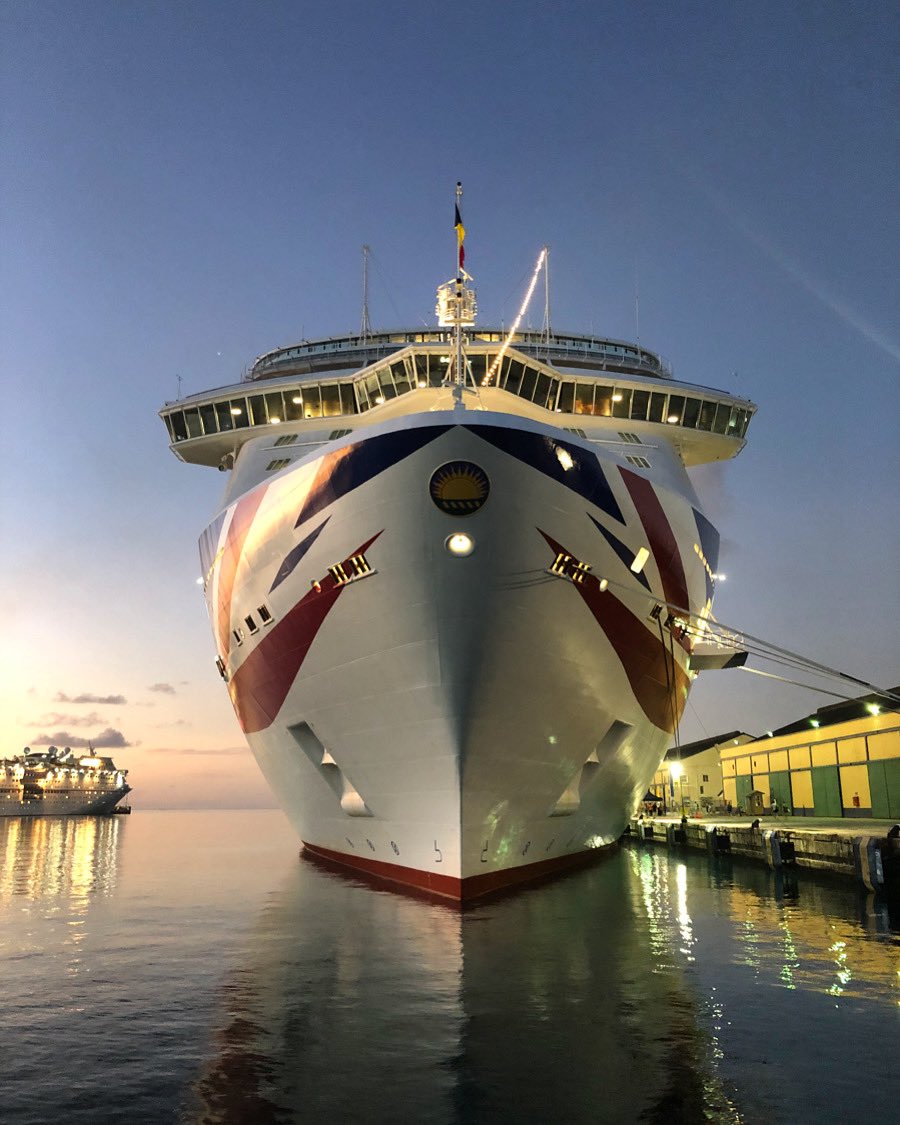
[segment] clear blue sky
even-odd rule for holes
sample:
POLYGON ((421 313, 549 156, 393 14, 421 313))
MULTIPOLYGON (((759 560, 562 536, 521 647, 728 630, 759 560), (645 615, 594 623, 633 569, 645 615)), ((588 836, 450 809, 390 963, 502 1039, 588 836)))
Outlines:
MULTIPOLYGON (((640 341, 671 359, 680 378, 737 391, 760 405, 746 449, 735 462, 704 472, 699 485, 725 541, 718 619, 887 687, 900 681, 898 630, 900 351, 897 14, 885 3, 434 3, 60 2, 6 0, 0 6, 0 339, 5 399, 0 524, 4 600, 3 753, 51 732, 131 744, 116 753, 157 803, 179 803, 188 791, 222 803, 267 801, 212 664, 212 647, 197 578, 196 538, 220 496, 221 476, 176 462, 155 411, 175 395, 231 382, 258 353, 298 338, 357 329, 361 311, 360 245, 372 245, 371 316, 376 327, 433 322, 434 288, 453 271, 452 189, 464 181, 467 261, 477 283, 482 322, 513 319, 540 245, 551 245, 553 326, 633 338, 635 275, 640 280, 640 341)), ((736 727, 762 732, 828 700, 735 671, 700 678, 685 716, 685 740, 736 727)))

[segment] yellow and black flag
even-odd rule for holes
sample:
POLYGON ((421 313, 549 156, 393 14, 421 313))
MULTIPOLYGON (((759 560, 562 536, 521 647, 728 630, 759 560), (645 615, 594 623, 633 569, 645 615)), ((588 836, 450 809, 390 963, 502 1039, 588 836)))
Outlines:
POLYGON ((457 234, 458 244, 458 272, 461 273, 464 267, 465 254, 464 247, 465 229, 461 217, 458 204, 455 205, 455 229, 457 234))

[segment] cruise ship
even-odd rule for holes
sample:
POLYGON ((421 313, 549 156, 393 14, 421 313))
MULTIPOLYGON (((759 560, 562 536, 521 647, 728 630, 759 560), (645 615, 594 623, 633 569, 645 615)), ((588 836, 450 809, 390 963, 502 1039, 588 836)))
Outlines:
POLYGON ((674 736, 693 679, 704 669, 728 664, 709 634, 719 538, 690 483, 691 467, 739 454, 756 406, 729 393, 677 380, 660 356, 635 343, 590 334, 479 327, 457 207, 457 275, 438 288, 435 329, 405 329, 355 334, 300 342, 268 351, 234 384, 167 404, 161 411, 175 457, 229 474, 221 507, 200 538, 202 577, 221 677, 260 768, 311 856, 462 903, 573 864, 617 840, 674 736))
POLYGON ((61 749, 51 746, 43 752, 26 747, 21 755, 0 760, 0 816, 32 816, 106 814, 116 811, 119 803, 131 790, 125 779, 128 771, 117 768, 111 757, 98 755, 92 749, 86 754, 77 754, 68 747, 61 749))

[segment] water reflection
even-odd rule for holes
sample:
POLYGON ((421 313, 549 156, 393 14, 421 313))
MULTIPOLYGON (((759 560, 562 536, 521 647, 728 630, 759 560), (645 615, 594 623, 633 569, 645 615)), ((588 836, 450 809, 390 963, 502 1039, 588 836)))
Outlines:
POLYGON ((62 817, 0 818, 0 903, 7 902, 16 896, 24 896, 32 901, 65 898, 74 903, 84 903, 93 894, 110 895, 115 889, 117 873, 121 817, 62 817))
POLYGON ((699 1029, 695 1004, 673 959, 663 966, 655 954, 660 935, 644 911, 641 873, 617 856, 593 869, 465 914, 387 894, 303 866, 285 882, 261 916, 243 962, 224 985, 216 1056, 195 1087, 196 1103, 186 1120, 207 1122, 344 1120, 442 1122, 521 1121, 737 1121, 737 1116, 714 1071, 709 1037, 699 1029))

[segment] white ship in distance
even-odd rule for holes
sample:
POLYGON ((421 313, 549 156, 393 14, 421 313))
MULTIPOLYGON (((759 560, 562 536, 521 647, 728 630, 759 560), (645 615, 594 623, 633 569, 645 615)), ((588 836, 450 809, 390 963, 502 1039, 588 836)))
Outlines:
POLYGON ((266 778, 311 855, 459 902, 572 865, 617 839, 674 735, 692 682, 701 669, 719 664, 703 630, 711 615, 719 539, 690 483, 691 468, 738 455, 756 406, 729 393, 676 380, 660 356, 635 343, 578 333, 511 331, 478 325, 456 196, 457 275, 438 290, 438 327, 372 333, 366 320, 359 334, 298 342, 263 354, 239 383, 167 404, 161 412, 176 457, 229 473, 221 508, 200 538, 202 573, 219 668, 243 731, 266 778))
POLYGON ((120 801, 132 790, 126 781, 128 771, 117 768, 111 757, 98 754, 91 747, 87 753, 77 753, 68 747, 60 748, 51 746, 44 750, 36 750, 26 747, 21 755, 0 760, 0 816, 40 816, 106 814, 116 811, 120 801))

